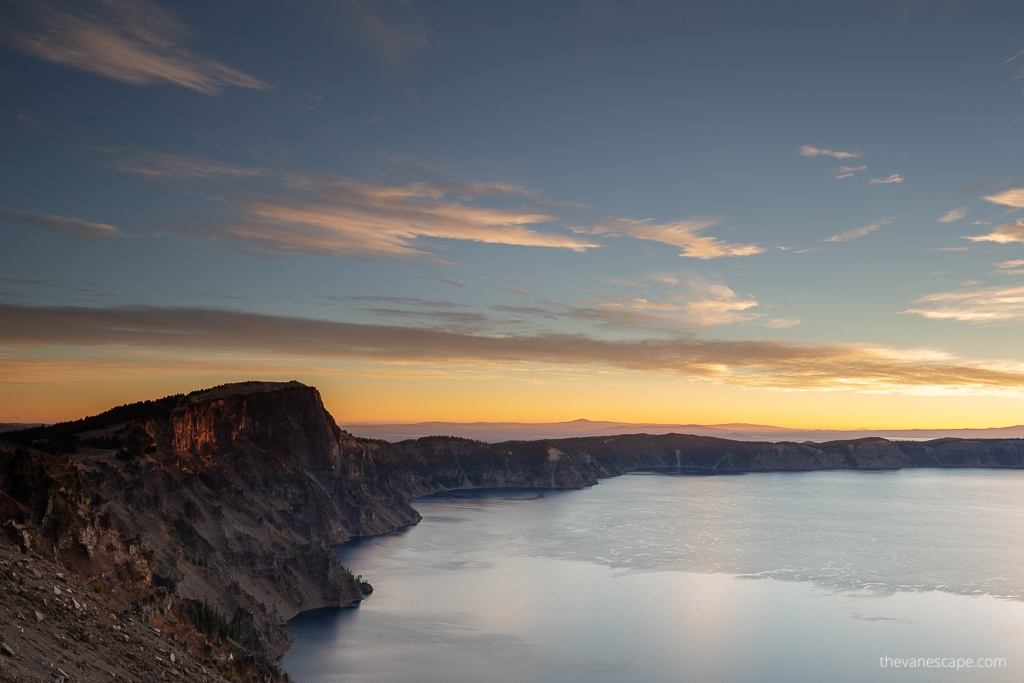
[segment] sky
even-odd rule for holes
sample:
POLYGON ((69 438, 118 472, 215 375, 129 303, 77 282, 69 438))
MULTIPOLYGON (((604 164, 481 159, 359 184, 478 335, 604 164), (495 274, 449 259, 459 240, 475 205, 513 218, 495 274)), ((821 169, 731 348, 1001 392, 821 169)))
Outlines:
POLYGON ((125 403, 247 379, 302 381, 317 387, 338 422, 611 420, 672 423, 748 422, 802 428, 856 429, 993 427, 1024 423, 1024 4, 1011 2, 440 2, 401 0, 161 2, 150 0, 4 0, 0 53, 0 422, 47 422, 72 419, 125 403))

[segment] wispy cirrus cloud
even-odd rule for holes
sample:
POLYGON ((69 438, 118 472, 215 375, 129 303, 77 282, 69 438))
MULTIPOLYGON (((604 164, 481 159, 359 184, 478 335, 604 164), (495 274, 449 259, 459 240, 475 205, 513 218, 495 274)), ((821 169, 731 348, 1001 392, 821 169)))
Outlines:
POLYGON ((266 174, 265 170, 258 168, 236 166, 194 155, 170 153, 138 148, 126 149, 119 148, 91 147, 88 149, 111 156, 105 165, 121 171, 156 180, 169 180, 174 181, 254 178, 266 174))
POLYGON ((0 107, 0 113, 8 116, 31 128, 45 128, 45 125, 40 121, 23 113, 0 107))
POLYGON ((1014 208, 1024 208, 1024 188, 1013 188, 997 194, 983 197, 989 202, 1014 208))
POLYGON ((469 287, 469 285, 465 281, 461 280, 457 280, 452 278, 442 277, 434 277, 432 278, 450 285, 462 288, 469 287))
POLYGON ((834 235, 821 241, 829 242, 843 242, 862 237, 892 222, 895 218, 888 218, 871 224, 856 228, 840 233, 834 235))
POLYGON ((430 45, 433 33, 427 25, 426 17, 408 0, 345 0, 340 4, 345 20, 346 30, 359 40, 397 66, 401 65, 408 56, 430 45))
POLYGON ((353 301, 361 303, 387 304, 427 308, 432 309, 448 309, 467 308, 466 304, 461 304, 445 301, 430 300, 414 297, 402 297, 371 295, 359 295, 340 297, 332 295, 322 297, 330 301, 353 301))
POLYGON ((706 326, 730 324, 753 319, 761 314, 750 311, 760 304, 751 296, 739 296, 730 288, 722 284, 709 282, 698 276, 687 281, 691 292, 684 306, 687 317, 700 325, 706 326))
POLYGON ((266 83, 192 50, 187 45, 194 37, 194 32, 161 6, 149 0, 15 0, 8 5, 14 10, 6 18, 0 36, 4 42, 15 49, 45 60, 134 85, 169 83, 210 95, 217 94, 225 85, 261 90, 269 87, 266 83))
POLYGON ((292 174, 262 192, 235 196, 226 200, 235 212, 175 228, 202 238, 236 244, 247 250, 268 255, 284 255, 302 252, 328 255, 407 260, 441 260, 434 254, 418 246, 421 240, 431 238, 474 241, 491 244, 559 248, 581 251, 601 246, 579 236, 539 230, 532 227, 554 221, 560 216, 530 200, 530 192, 501 183, 469 183, 463 184, 420 182, 399 186, 371 183, 337 176, 292 174), (514 199, 526 205, 509 208, 497 208, 473 202, 480 200, 514 199))
POLYGON ((686 281, 687 290, 673 292, 662 301, 639 297, 608 297, 601 295, 589 300, 577 301, 584 308, 576 308, 572 313, 575 317, 596 318, 594 311, 612 315, 603 316, 606 323, 622 326, 642 324, 665 325, 672 327, 683 325, 695 325, 706 327, 732 324, 751 320, 763 314, 751 311, 759 305, 753 297, 737 295, 732 289, 722 284, 709 282, 698 276, 692 276, 686 281))
POLYGON ((483 366, 538 364, 569 367, 593 366, 672 374, 720 384, 782 390, 815 390, 923 394, 1024 395, 1024 369, 1018 365, 967 362, 955 356, 930 349, 906 349, 850 344, 796 344, 767 341, 698 340, 691 337, 626 341, 575 334, 486 335, 402 326, 369 325, 198 308, 119 307, 115 308, 27 307, 0 304, 0 340, 16 353, 19 348, 69 347, 117 348, 121 354, 150 349, 175 349, 188 357, 188 352, 225 350, 262 354, 271 359, 291 358, 322 359, 345 359, 381 363, 469 364, 483 366))
POLYGON ((949 212, 937 220, 941 223, 949 223, 962 220, 967 216, 967 207, 960 207, 949 211, 949 212))
POLYGON ((1016 268, 1024 265, 1024 259, 1020 259, 1016 260, 1011 260, 1003 262, 996 264, 999 268, 1003 269, 1007 269, 1016 268))
POLYGON ((804 145, 799 148, 799 152, 801 156, 827 156, 839 159, 848 159, 859 158, 864 155, 859 152, 835 151, 828 149, 818 148, 808 145, 804 145))
POLYGON ((664 243, 681 248, 681 256, 702 259, 743 256, 766 251, 758 245, 729 243, 700 233, 718 223, 718 219, 695 219, 659 224, 649 219, 605 218, 588 224, 567 226, 572 236, 533 227, 548 223, 566 223, 569 211, 580 213, 580 204, 550 200, 531 190, 506 182, 426 181, 394 186, 326 174, 297 173, 236 166, 193 156, 138 149, 93 148, 112 157, 106 165, 153 180, 227 182, 229 186, 215 194, 217 201, 234 210, 188 224, 169 225, 167 229, 236 245, 245 250, 276 256, 300 252, 356 257, 437 260, 435 255, 414 245, 417 240, 432 238, 466 240, 497 244, 566 248, 579 251, 602 246, 580 235, 634 238, 664 243))
POLYGON ((358 311, 385 320, 389 324, 403 324, 420 328, 470 334, 481 334, 485 330, 490 334, 497 334, 515 328, 514 321, 497 320, 483 313, 463 310, 422 310, 417 307, 404 307, 360 305, 358 311))
POLYGON ((904 182, 905 178, 900 174, 896 173, 884 178, 876 178, 869 180, 869 184, 896 184, 904 182))
POLYGON ((996 286, 968 288, 957 291, 938 293, 923 297, 913 302, 926 306, 907 310, 903 313, 914 313, 931 319, 946 320, 954 320, 980 324, 1020 320, 1024 320, 1024 286, 1013 286, 1007 287, 996 286))
POLYGON ((100 240, 127 236, 114 226, 87 221, 83 219, 44 214, 33 211, 0 207, 0 219, 55 231, 73 237, 90 240, 100 240))
POLYGON ((719 223, 718 219, 694 219, 669 223, 655 223, 650 219, 610 218, 598 221, 592 227, 579 229, 594 235, 615 236, 628 236, 637 239, 660 242, 682 249, 680 256, 701 259, 744 256, 761 253, 766 250, 758 245, 729 243, 715 238, 700 234, 704 230, 719 223))
POLYGON ((966 236, 963 238, 976 242, 986 241, 1004 244, 1016 242, 1020 242, 1024 243, 1024 220, 1019 220, 1014 223, 1004 225, 997 228, 992 232, 984 235, 966 236))
POLYGON ((775 328, 781 329, 786 328, 793 327, 800 324, 801 320, 797 319, 773 318, 763 323, 764 327, 775 328))
POLYGON ((853 177, 856 173, 867 169, 867 166, 849 167, 851 166, 840 166, 833 170, 835 180, 836 179, 843 179, 853 177))

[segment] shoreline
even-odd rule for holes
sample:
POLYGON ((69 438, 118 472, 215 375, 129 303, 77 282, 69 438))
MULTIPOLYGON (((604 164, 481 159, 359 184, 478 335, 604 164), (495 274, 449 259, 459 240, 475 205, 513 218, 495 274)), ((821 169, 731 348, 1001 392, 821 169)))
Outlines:
MULTIPOLYGON (((536 494, 542 497, 548 491, 562 493, 565 489, 539 489, 526 492, 519 489, 497 488, 480 488, 465 490, 458 489, 430 494, 433 501, 429 507, 417 506, 425 521, 430 523, 427 529, 418 530, 415 537, 404 536, 403 531, 412 531, 412 526, 386 533, 353 539, 361 542, 365 546, 353 548, 345 544, 335 549, 344 556, 344 548, 349 547, 348 556, 342 560, 347 564, 351 561, 353 570, 365 573, 369 571, 371 580, 375 578, 386 579, 379 588, 380 597, 385 598, 390 594, 390 598, 375 604, 375 609, 360 618, 354 615, 335 618, 328 614, 303 622, 303 629, 294 633, 297 640, 293 649, 297 649, 299 659, 292 661, 293 665, 303 658, 321 652, 330 653, 327 661, 341 661, 342 652, 350 650, 361 664, 353 664, 355 672, 368 664, 373 653, 362 648, 372 647, 382 624, 394 623, 404 612, 417 613, 424 610, 432 615, 438 599, 429 600, 426 607, 417 608, 404 602, 399 596, 415 595, 433 580, 430 566, 440 571, 443 567, 434 564, 447 560, 462 559, 466 561, 468 569, 478 568, 492 570, 488 563, 493 562, 496 568, 504 563, 505 553, 493 554, 502 542, 501 530, 506 523, 517 529, 522 526, 533 530, 535 522, 550 518, 556 509, 562 511, 568 520, 569 528, 591 537, 579 523, 591 520, 590 513, 616 501, 634 500, 638 511, 646 508, 645 498, 634 498, 638 491, 666 491, 666 487, 658 486, 652 481, 650 485, 641 483, 645 480, 664 479, 642 475, 660 475, 662 472, 632 472, 636 477, 615 477, 616 480, 630 479, 633 483, 622 482, 625 487, 611 486, 604 492, 589 486, 587 493, 557 502, 558 496, 551 496, 548 502, 543 502, 536 494), (334 623, 345 624, 344 631, 339 631, 338 650, 331 645, 333 641, 331 636, 313 636, 313 640, 308 640, 313 623, 328 627, 334 623), (477 531, 477 523, 482 523, 485 534, 499 534, 478 545, 472 540, 477 531), (467 542, 465 553, 458 550, 458 545, 444 545, 458 540, 460 533, 467 542), (496 515, 487 513, 493 507, 487 503, 493 499, 500 506, 496 509, 507 511, 496 515), (444 524, 451 517, 457 517, 465 521, 460 525, 444 524), (421 563, 428 576, 418 577, 420 570, 410 572, 412 567, 419 567, 421 563), (479 497, 478 505, 473 502, 474 493, 479 497), (401 542, 392 538, 396 533, 400 534, 401 542), (363 558, 358 562, 354 561, 357 556, 363 558)), ((904 605, 920 605, 923 610, 929 605, 955 605, 944 598, 973 598, 978 597, 995 599, 992 609, 997 609, 996 603, 1008 602, 1018 607, 1024 603, 1024 598, 1010 585, 1008 590, 998 590, 1007 587, 998 582, 992 585, 973 586, 970 580, 945 581, 952 586, 941 585, 912 588, 898 588, 896 584, 903 582, 910 584, 917 584, 918 570, 914 569, 909 575, 901 568, 883 579, 893 590, 881 585, 874 587, 862 587, 859 582, 872 582, 876 580, 871 573, 865 574, 863 570, 875 565, 855 565, 852 571, 858 582, 857 586, 843 585, 846 575, 831 577, 819 572, 805 576, 801 573, 793 574, 775 571, 790 566, 802 567, 802 564, 792 565, 784 563, 760 564, 760 560, 754 560, 753 566, 742 560, 738 563, 728 563, 720 569, 701 569, 697 567, 708 565, 698 558, 695 566, 688 561, 677 566, 669 562, 665 570, 651 569, 642 558, 638 559, 639 564, 610 565, 606 562, 597 562, 598 566, 613 569, 612 574, 642 574, 652 576, 659 575, 673 567, 672 572, 691 573, 695 575, 719 574, 738 579, 769 578, 781 584, 809 586, 808 590, 817 591, 821 590, 839 596, 832 604, 839 604, 848 599, 847 593, 854 590, 862 598, 884 598, 895 597, 904 605), (929 593, 941 594, 942 599, 928 600, 929 593), (984 594, 973 594, 972 589, 978 587, 987 590, 984 594), (913 595, 924 596, 925 602, 913 602, 913 595)), ((1017 467, 1010 472, 1004 472, 1004 468, 905 468, 907 472, 888 470, 880 473, 906 475, 901 478, 885 477, 884 491, 914 491, 914 500, 927 497, 931 487, 923 488, 923 481, 945 481, 935 490, 959 491, 955 498, 964 502, 969 502, 974 499, 973 490, 1003 491, 999 498, 1005 502, 1006 496, 1019 489, 1020 475, 1015 473, 1017 467), (990 488, 985 481, 1011 485, 990 488), (971 482, 971 486, 965 489, 959 482, 971 482)), ((777 510, 779 505, 785 505, 786 495, 783 491, 820 491, 812 496, 819 500, 827 500, 829 488, 821 488, 811 483, 817 480, 804 477, 770 477, 780 483, 768 485, 768 478, 763 479, 764 484, 756 484, 753 478, 747 479, 747 483, 738 488, 726 482, 740 483, 737 479, 724 480, 710 489, 700 484, 695 490, 683 481, 668 485, 668 490, 677 492, 686 499, 692 498, 685 491, 710 490, 717 489, 721 492, 715 496, 723 500, 730 496, 745 496, 741 491, 762 490, 775 499, 776 503, 768 510, 777 510)), ((875 491, 878 485, 873 483, 870 477, 837 474, 837 469, 822 473, 821 481, 824 486, 826 480, 841 488, 835 490, 870 492, 875 491)), ((600 551, 599 547, 592 545, 596 541, 600 546, 600 539, 591 538, 582 556, 575 553, 565 555, 555 547, 544 550, 535 559, 573 562, 578 560, 587 562, 585 555, 597 548, 598 555, 612 561, 616 558, 624 558, 619 553, 608 555, 600 551)), ((546 539, 545 526, 524 539, 518 539, 515 546, 510 546, 509 557, 519 557, 525 548, 531 559, 535 556, 528 553, 539 533, 546 539)), ((470 591, 480 597, 478 581, 496 581, 500 578, 485 579, 481 573, 475 571, 473 578, 467 573, 462 580, 458 578, 461 574, 451 575, 454 582, 467 581, 467 587, 478 586, 470 591)), ((879 518, 858 517, 859 521, 854 524, 862 531, 856 536, 863 541, 871 534, 870 526, 883 521, 879 518)), ((688 512, 682 511, 674 528, 695 524, 703 526, 699 518, 691 518, 688 512)), ((744 522, 730 514, 723 521, 728 529, 738 529, 744 526, 744 522)), ((935 573, 935 566, 933 561, 920 575, 931 581, 942 576, 935 573)), ((873 498, 869 496, 854 499, 854 504, 863 509, 871 507, 873 498)), ((312 677, 309 669, 284 668, 305 683, 306 677, 299 677, 300 672, 312 677)), ((886 509, 903 504, 902 493, 894 498, 887 493, 885 498, 891 502, 886 509)), ((666 499, 660 494, 661 499, 669 501, 659 508, 664 513, 664 505, 674 506, 673 498, 666 499)), ((770 538, 757 543, 762 547, 772 547, 770 538)), ((675 541, 675 536, 670 536, 667 540, 670 548, 675 541)), ((716 537, 722 532, 718 527, 711 527, 716 537)), ((641 545, 645 555, 653 552, 645 545, 641 545)), ((446 621, 452 621, 439 612, 437 618, 446 621)), ((830 518, 842 518, 842 514, 831 513, 830 518)), ((613 547, 621 549, 622 538, 613 547)), ((781 525, 779 532, 784 534, 787 527, 781 525)), ((734 543, 723 537, 728 547, 734 543)), ((436 680, 425 673, 425 680, 436 680)), ((787 556, 788 551, 782 550, 780 556, 787 556)), ((550 536, 558 543, 560 536, 550 536)), ((882 612, 888 616, 906 616, 901 614, 894 615, 882 612)), ((446 594, 450 597, 450 588, 445 588, 446 594)), ((654 550, 656 565, 659 555, 654 550)), ((450 609, 460 610, 464 608, 456 606, 450 609)), ((872 603, 883 606, 891 603, 872 603)), ((873 617, 869 609, 866 617, 873 617)), ((692 509, 693 505, 687 505, 686 510, 692 509)), ((655 512, 655 516, 660 519, 660 513, 655 512)), ((819 563, 813 563, 812 567, 818 567, 819 563)), ((390 637, 385 630, 384 638, 390 637)), ((699 499, 692 504, 701 504, 699 499)), ((916 513, 915 520, 922 514, 916 513)), ((1009 583, 1014 583, 1011 575, 1009 583)), ((400 652, 394 656, 402 657, 400 652)), ((627 538, 626 545, 631 545, 627 538)), ((311 678, 311 682, 319 679, 311 678)))

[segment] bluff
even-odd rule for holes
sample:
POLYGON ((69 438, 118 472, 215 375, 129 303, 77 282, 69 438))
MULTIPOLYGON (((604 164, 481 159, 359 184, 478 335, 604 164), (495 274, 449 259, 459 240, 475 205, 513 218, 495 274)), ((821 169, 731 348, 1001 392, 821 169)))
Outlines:
POLYGON ((10 446, 0 450, 0 520, 9 519, 8 531, 24 550, 50 557, 88 582, 115 589, 146 618, 173 613, 196 616, 195 604, 202 605, 203 619, 193 619, 197 632, 223 621, 240 661, 224 667, 245 680, 276 680, 274 658, 289 647, 290 638, 280 625, 303 609, 357 604, 370 587, 344 568, 330 546, 351 537, 335 499, 359 510, 362 498, 375 499, 365 529, 386 529, 418 520, 405 498, 371 481, 342 480, 332 472, 339 460, 341 434, 314 389, 293 383, 281 384, 248 383, 127 406, 76 422, 4 434, 10 446))
POLYGON ((356 605, 371 586, 344 568, 330 546, 358 535, 382 533, 420 520, 409 499, 437 491, 478 487, 585 487, 602 478, 644 468, 682 469, 715 473, 779 470, 924 467, 1024 467, 1024 439, 895 441, 873 438, 828 443, 748 442, 682 434, 594 437, 496 443, 441 436, 392 443, 354 437, 338 428, 315 389, 298 383, 246 382, 124 406, 78 421, 5 433, 0 442, 0 522, 7 520, 8 539, 72 571, 85 581, 119 588, 117 595, 143 619, 177 615, 209 647, 226 648, 235 654, 232 672, 243 680, 277 680, 273 658, 288 648, 289 639, 281 624, 299 612, 314 607, 356 605))

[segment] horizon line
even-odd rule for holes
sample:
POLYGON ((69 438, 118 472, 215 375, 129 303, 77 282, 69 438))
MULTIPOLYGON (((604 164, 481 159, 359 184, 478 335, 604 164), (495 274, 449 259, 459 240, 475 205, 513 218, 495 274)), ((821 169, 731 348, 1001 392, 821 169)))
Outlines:
POLYGON ((416 426, 440 424, 470 427, 475 426, 558 426, 584 423, 598 425, 633 427, 699 427, 707 429, 769 429, 782 431, 803 432, 819 431, 824 432, 853 432, 916 431, 958 431, 967 430, 976 431, 1002 429, 1024 428, 1024 424, 981 427, 863 427, 852 428, 832 427, 787 427, 766 424, 737 422, 704 424, 698 423, 648 422, 632 422, 609 420, 592 420, 585 417, 572 420, 545 422, 515 421, 470 421, 466 422, 451 420, 391 421, 349 421, 335 420, 338 426, 369 427, 404 426, 416 426))

